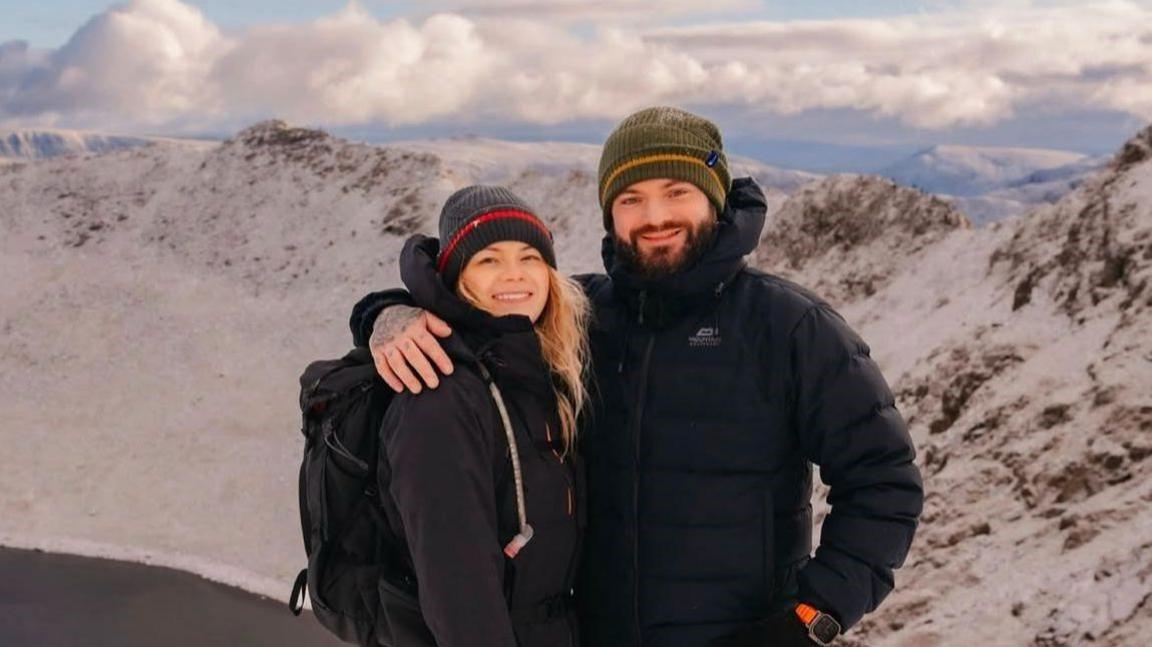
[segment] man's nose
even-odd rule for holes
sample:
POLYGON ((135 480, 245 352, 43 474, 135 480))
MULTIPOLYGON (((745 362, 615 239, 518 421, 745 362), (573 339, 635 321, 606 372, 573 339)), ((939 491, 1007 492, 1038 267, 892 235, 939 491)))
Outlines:
POLYGON ((671 212, 667 204, 660 200, 648 200, 645 205, 645 220, 646 224, 659 228, 671 220, 671 212))

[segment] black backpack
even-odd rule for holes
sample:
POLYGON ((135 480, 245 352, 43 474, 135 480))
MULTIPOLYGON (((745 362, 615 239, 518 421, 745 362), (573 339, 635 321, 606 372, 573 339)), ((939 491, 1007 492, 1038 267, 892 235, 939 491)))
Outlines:
POLYGON ((377 469, 380 447, 378 432, 394 392, 379 378, 369 349, 358 347, 340 359, 315 361, 301 375, 300 403, 305 449, 299 475, 299 497, 302 531, 308 562, 295 581, 288 604, 294 615, 300 615, 305 591, 311 599, 313 611, 319 622, 343 640, 363 645, 414 646, 436 644, 420 615, 415 576, 399 540, 387 521, 377 487, 377 469))

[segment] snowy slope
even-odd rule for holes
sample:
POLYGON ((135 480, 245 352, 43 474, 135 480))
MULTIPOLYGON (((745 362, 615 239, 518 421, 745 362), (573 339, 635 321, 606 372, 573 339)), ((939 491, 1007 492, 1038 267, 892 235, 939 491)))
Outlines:
MULTIPOLYGON (((535 203, 556 231, 561 265, 570 272, 597 269, 601 228, 587 149, 478 142, 474 146, 420 143, 378 147, 347 143, 316 132, 267 122, 209 148, 161 146, 0 166, 0 420, 0 439, 11 452, 0 475, 0 543, 109 555, 170 564, 281 597, 302 562, 294 486, 300 449, 296 377, 308 361, 345 352, 349 306, 366 291, 396 284, 395 258, 406 234, 434 231, 439 205, 456 188, 478 180, 507 182, 535 203)), ((868 176, 833 176, 771 198, 783 206, 770 220, 754 262, 825 293, 868 342, 912 428, 929 491, 923 526, 891 599, 849 635, 846 645, 1080 644, 1125 645, 1152 631, 1152 474, 1152 325, 1147 287, 1152 258, 1152 128, 1133 140, 1110 167, 1049 208, 979 228, 939 198, 868 176)))

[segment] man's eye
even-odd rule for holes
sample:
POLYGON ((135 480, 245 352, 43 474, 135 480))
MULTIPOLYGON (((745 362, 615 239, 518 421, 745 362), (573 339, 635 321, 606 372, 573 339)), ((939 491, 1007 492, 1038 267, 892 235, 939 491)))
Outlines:
POLYGON ((633 205, 639 202, 638 198, 634 197, 625 197, 620 199, 617 203, 619 205, 633 205))
POLYGON ((688 191, 685 189, 674 189, 669 192, 670 197, 677 198, 688 194, 688 191))
POLYGON ((477 260, 477 264, 487 265, 496 263, 496 259, 492 257, 484 257, 477 260))

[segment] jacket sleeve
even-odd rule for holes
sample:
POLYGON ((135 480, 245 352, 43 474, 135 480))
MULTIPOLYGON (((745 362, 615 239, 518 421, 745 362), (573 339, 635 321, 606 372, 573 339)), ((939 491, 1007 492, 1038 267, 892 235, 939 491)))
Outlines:
POLYGON ((505 560, 498 536, 495 473, 496 458, 504 456, 492 429, 483 425, 465 392, 446 383, 439 389, 406 398, 396 416, 390 416, 382 427, 382 441, 391 471, 390 492, 396 503, 417 576, 420 604, 424 619, 440 647, 514 647, 516 643, 504 593, 505 560))
POLYGON ((836 617, 845 629, 857 623, 863 615, 874 610, 894 587, 893 570, 904 564, 923 506, 922 476, 914 463, 915 452, 905 421, 897 409, 892 393, 871 356, 869 347, 829 305, 822 303, 810 307, 791 332, 791 345, 795 426, 807 459, 820 466, 820 477, 830 488, 828 499, 831 509, 822 524, 820 544, 814 556, 798 574, 800 599, 836 617))
POLYGON ((396 305, 413 306, 411 297, 407 291, 399 288, 370 293, 362 298, 354 307, 349 322, 355 347, 366 347, 371 336, 374 324, 378 316, 385 308, 396 305))

